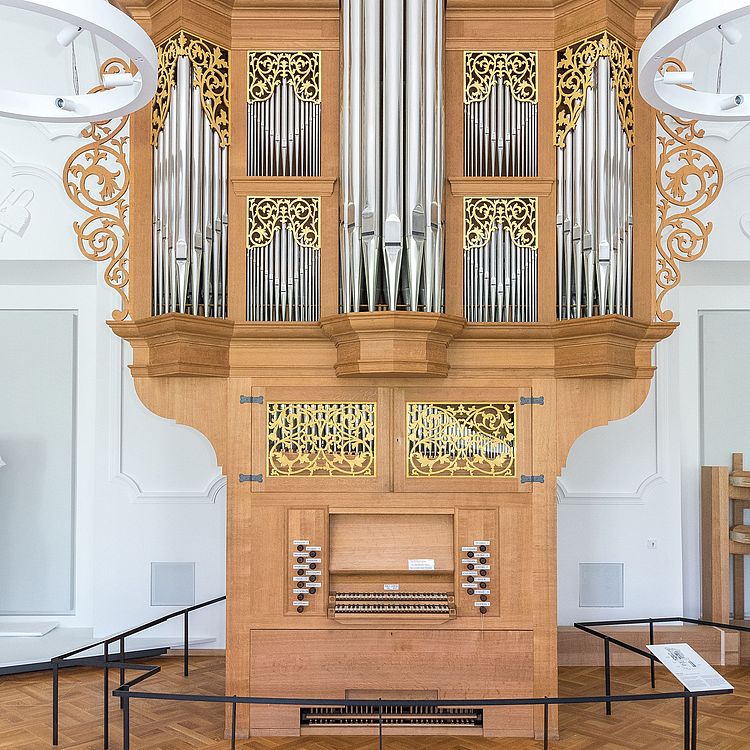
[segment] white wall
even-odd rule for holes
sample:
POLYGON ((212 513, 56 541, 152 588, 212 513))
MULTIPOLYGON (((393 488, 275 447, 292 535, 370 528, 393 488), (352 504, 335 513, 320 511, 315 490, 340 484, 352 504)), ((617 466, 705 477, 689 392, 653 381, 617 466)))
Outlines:
MULTIPOLYGON (((61 178, 65 161, 82 143, 77 126, 51 126, 0 119, 0 309, 17 310, 47 309, 69 310, 77 315, 76 366, 75 502, 74 523, 74 607, 70 615, 55 618, 64 626, 92 627, 97 635, 107 634, 165 614, 173 608, 150 606, 150 562, 196 562, 196 602, 224 594, 225 486, 212 446, 200 433, 151 414, 137 399, 128 370, 131 353, 104 323, 118 304, 118 296, 102 282, 104 266, 83 259, 71 224, 86 217, 65 195, 61 178), (21 219, 13 221, 3 209, 20 197, 25 207, 21 219)), ((13 29, 0 49, 0 68, 17 71, 25 86, 44 92, 71 93, 70 51, 62 53, 54 41, 57 25, 53 22, 29 24, 18 10, 0 9, 0 26, 13 29)), ((216 637, 216 647, 224 647, 224 609, 220 604, 191 618, 191 635, 216 637)), ((76 46, 82 91, 93 85, 95 65, 91 46, 85 34, 76 46)), ((163 626, 161 632, 180 632, 181 623, 163 626)))

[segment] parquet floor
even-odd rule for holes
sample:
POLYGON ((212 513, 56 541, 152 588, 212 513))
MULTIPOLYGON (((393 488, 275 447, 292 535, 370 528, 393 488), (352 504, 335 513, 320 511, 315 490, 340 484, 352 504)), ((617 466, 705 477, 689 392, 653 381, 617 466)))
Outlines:
MULTIPOLYGON (((682 701, 645 703, 615 704, 612 717, 605 716, 603 706, 563 706, 560 710, 561 740, 549 743, 554 750, 682 750, 682 701)), ((228 750, 229 742, 222 739, 223 710, 218 705, 135 701, 131 710, 131 750, 228 750)), ((51 698, 51 677, 48 672, 0 678, 0 750, 46 750, 50 748, 51 698)), ((750 669, 733 667, 722 670, 736 689, 735 695, 700 699, 699 747, 714 750, 750 750, 750 669)), ((92 670, 64 670, 61 674, 60 747, 64 750, 97 750, 101 747, 101 672, 92 670)), ((160 659, 163 671, 143 685, 146 690, 176 692, 223 693, 223 658, 195 656, 191 661, 191 676, 186 681, 181 675, 181 659, 160 659)), ((498 740, 451 737, 385 737, 384 750, 541 750, 542 743, 529 740, 498 740)), ((257 738, 236 743, 239 750, 377 750, 377 737, 341 738, 304 737, 300 738, 257 738)), ((602 693, 602 669, 587 667, 568 667, 560 669, 560 691, 562 695, 589 695, 602 693)), ((613 669, 613 693, 650 691, 647 668, 620 667, 613 669)), ((111 699, 111 749, 121 748, 120 717, 116 699, 111 699)), ((676 689, 673 679, 660 674, 656 688, 663 691, 676 689)))

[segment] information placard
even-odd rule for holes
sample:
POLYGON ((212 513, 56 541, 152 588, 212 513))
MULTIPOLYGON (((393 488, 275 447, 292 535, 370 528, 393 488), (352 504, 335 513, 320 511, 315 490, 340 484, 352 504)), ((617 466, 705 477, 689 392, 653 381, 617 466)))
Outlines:
POLYGON ((672 674, 691 692, 697 692, 715 690, 733 690, 733 686, 727 681, 690 646, 684 643, 676 644, 662 644, 648 645, 649 649, 672 674))

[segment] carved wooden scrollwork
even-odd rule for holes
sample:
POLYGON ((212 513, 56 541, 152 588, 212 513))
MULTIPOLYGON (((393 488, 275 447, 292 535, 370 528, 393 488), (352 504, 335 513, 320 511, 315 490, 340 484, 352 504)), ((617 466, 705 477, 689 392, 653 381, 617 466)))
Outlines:
MULTIPOLYGON (((697 120, 684 120, 658 111, 657 118, 661 131, 657 133, 657 155, 658 159, 656 175, 657 196, 656 271, 656 315, 659 320, 667 322, 673 319, 673 312, 664 308, 664 298, 668 291, 679 284, 681 277, 679 263, 695 261, 705 253, 712 228, 712 222, 705 222, 697 215, 716 200, 723 184, 723 169, 716 156, 699 142, 704 134, 697 120)), ((679 59, 669 58, 661 66, 661 71, 686 70, 684 65, 679 59)))
POLYGON ((515 243, 522 247, 537 248, 537 199, 533 197, 499 197, 495 198, 479 197, 466 197, 464 207, 465 222, 464 229, 464 249, 483 246, 488 242, 493 231, 497 229, 507 230, 515 243))
POLYGON ((221 147, 229 145, 229 51, 225 48, 188 33, 180 31, 158 46, 159 72, 157 89, 152 106, 152 127, 151 142, 153 146, 157 146, 159 134, 163 128, 169 109, 172 89, 176 84, 177 59, 185 55, 191 63, 194 77, 194 84, 200 90, 202 107, 213 130, 219 135, 221 147))
POLYGON ((280 229, 282 224, 287 224, 291 231, 295 240, 300 246, 320 249, 319 214, 319 198, 313 197, 288 198, 270 197, 248 197, 248 216, 247 247, 262 247, 270 243, 275 232, 280 229))
POLYGON ((556 117, 555 146, 564 149, 566 135, 574 129, 585 107, 588 91, 593 85, 594 79, 593 74, 598 60, 602 57, 609 57, 612 83, 615 88, 618 114, 624 131, 627 135, 628 145, 632 148, 634 141, 633 96, 633 51, 621 41, 606 31, 559 50, 557 56, 556 117))
MULTIPOLYGON (((106 262, 105 281, 121 297, 121 309, 112 311, 112 320, 121 321, 129 316, 128 281, 128 252, 130 238, 128 220, 128 194, 130 179, 128 136, 123 133, 130 118, 125 117, 109 121, 92 123, 84 128, 81 134, 88 142, 73 153, 63 168, 64 187, 69 198, 90 216, 82 222, 73 223, 81 253, 89 260, 106 262)), ((101 65, 101 73, 136 72, 122 60, 112 58, 101 65)))
POLYGON ((248 102, 264 101, 271 97, 275 89, 284 78, 289 81, 297 98, 301 101, 320 103, 320 53, 309 51, 292 52, 252 51, 248 54, 248 102))
POLYGON ((537 53, 522 51, 466 51, 465 56, 465 70, 464 103, 482 101, 488 97, 494 83, 499 80, 506 84, 514 98, 522 102, 537 103, 537 53))

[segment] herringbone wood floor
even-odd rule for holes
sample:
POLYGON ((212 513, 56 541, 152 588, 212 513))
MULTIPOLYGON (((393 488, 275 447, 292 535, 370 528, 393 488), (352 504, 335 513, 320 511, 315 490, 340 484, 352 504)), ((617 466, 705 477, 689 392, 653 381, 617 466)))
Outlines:
MULTIPOLYGON (((615 704, 612 717, 605 716, 603 706, 562 706, 560 712, 561 739, 550 744, 556 750, 677 750, 682 748, 682 701, 615 704)), ((173 750, 195 748, 206 750, 228 750, 229 742, 222 739, 223 709, 217 705, 133 701, 131 750, 173 750)), ((46 750, 50 748, 51 680, 49 672, 29 675, 0 678, 0 749, 5 750, 46 750)), ((90 670, 64 670, 61 674, 60 747, 64 750, 99 750, 102 746, 101 710, 102 672, 90 670)), ((700 699, 699 747, 714 750, 748 750, 750 746, 750 671, 740 666, 722 670, 735 687, 735 695, 700 699)), ((186 681, 181 675, 181 659, 159 659, 163 671, 143 686, 150 691, 205 693, 223 693, 223 659, 215 657, 194 657, 191 661, 191 676, 186 681)), ((386 737, 383 746, 389 750, 540 750, 541 741, 443 737, 386 737)), ((236 746, 244 750, 377 750, 377 737, 344 738, 301 737, 239 741, 236 746)), ((602 669, 587 667, 567 667, 560 670, 560 695, 590 695, 602 692, 602 669)), ((613 692, 649 692, 647 668, 621 667, 613 670, 613 692)), ((120 715, 115 698, 111 700, 111 749, 121 748, 120 715)), ((656 688, 663 691, 675 689, 675 682, 661 673, 656 688)), ((112 688, 118 676, 113 674, 112 688)))

